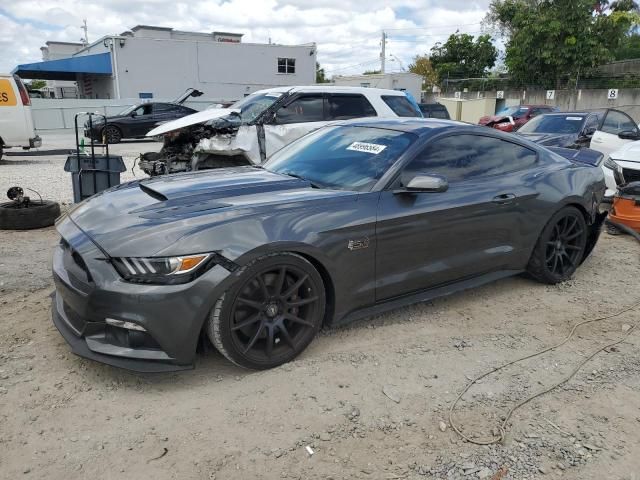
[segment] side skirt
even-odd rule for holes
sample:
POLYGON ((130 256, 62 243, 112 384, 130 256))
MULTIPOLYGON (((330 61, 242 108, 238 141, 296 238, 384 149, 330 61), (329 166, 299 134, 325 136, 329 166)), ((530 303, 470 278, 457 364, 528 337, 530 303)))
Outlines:
POLYGON ((331 326, 341 326, 363 318, 381 314, 393 310, 410 305, 429 301, 441 297, 448 296, 469 289, 478 287, 488 283, 520 274, 524 270, 503 270, 482 275, 457 282, 425 290, 412 294, 400 297, 393 298, 352 312, 348 314, 340 319, 333 322, 331 326))

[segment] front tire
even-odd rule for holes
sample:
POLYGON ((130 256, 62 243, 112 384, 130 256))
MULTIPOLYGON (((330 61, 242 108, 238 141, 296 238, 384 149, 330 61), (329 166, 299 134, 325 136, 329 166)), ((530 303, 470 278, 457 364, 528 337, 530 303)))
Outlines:
POLYGON ((527 270, 532 277, 541 282, 549 284, 555 284, 565 281, 571 277, 583 259, 587 242, 588 230, 584 216, 581 211, 574 207, 569 206, 562 209, 556 213, 546 225, 538 240, 528 265, 527 270))
POLYGON ((220 298, 213 309, 206 326, 207 333, 215 348, 232 362, 242 367, 261 370, 275 367, 291 360, 300 354, 313 339, 322 325, 326 303, 324 286, 321 276, 311 263, 299 255, 291 253, 273 253, 260 258, 243 268, 237 280, 220 298))

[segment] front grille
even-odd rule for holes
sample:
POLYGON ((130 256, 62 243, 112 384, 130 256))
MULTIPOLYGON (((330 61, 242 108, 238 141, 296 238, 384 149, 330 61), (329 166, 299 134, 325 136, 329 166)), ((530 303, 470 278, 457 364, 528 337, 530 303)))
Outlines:
POLYGON ((634 182, 635 181, 640 181, 640 170, 631 169, 625 168, 623 168, 623 176, 626 183, 634 182))

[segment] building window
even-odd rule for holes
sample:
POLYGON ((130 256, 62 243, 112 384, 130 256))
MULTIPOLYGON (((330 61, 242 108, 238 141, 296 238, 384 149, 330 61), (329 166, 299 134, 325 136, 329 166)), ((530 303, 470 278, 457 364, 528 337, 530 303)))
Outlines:
POLYGON ((278 73, 285 74, 295 74, 295 58, 278 58, 278 73))

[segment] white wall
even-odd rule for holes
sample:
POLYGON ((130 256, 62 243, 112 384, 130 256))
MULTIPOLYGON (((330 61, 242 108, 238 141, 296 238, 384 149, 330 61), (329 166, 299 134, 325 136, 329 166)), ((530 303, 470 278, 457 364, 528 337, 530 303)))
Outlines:
POLYGON ((373 88, 382 88, 396 90, 404 90, 409 92, 414 97, 416 101, 420 102, 422 85, 422 77, 416 74, 403 72, 401 73, 392 73, 365 75, 343 76, 334 77, 333 81, 335 85, 346 86, 367 86, 373 88))
POLYGON ((315 46, 289 46, 231 43, 207 41, 202 42, 144 38, 127 38, 124 48, 116 47, 120 92, 121 97, 137 98, 141 92, 152 93, 154 98, 161 97, 175 98, 188 87, 194 87, 204 92, 205 96, 228 99, 237 99, 262 88, 287 85, 306 85, 315 83, 315 46), (277 57, 296 58, 296 74, 277 74, 277 57))

